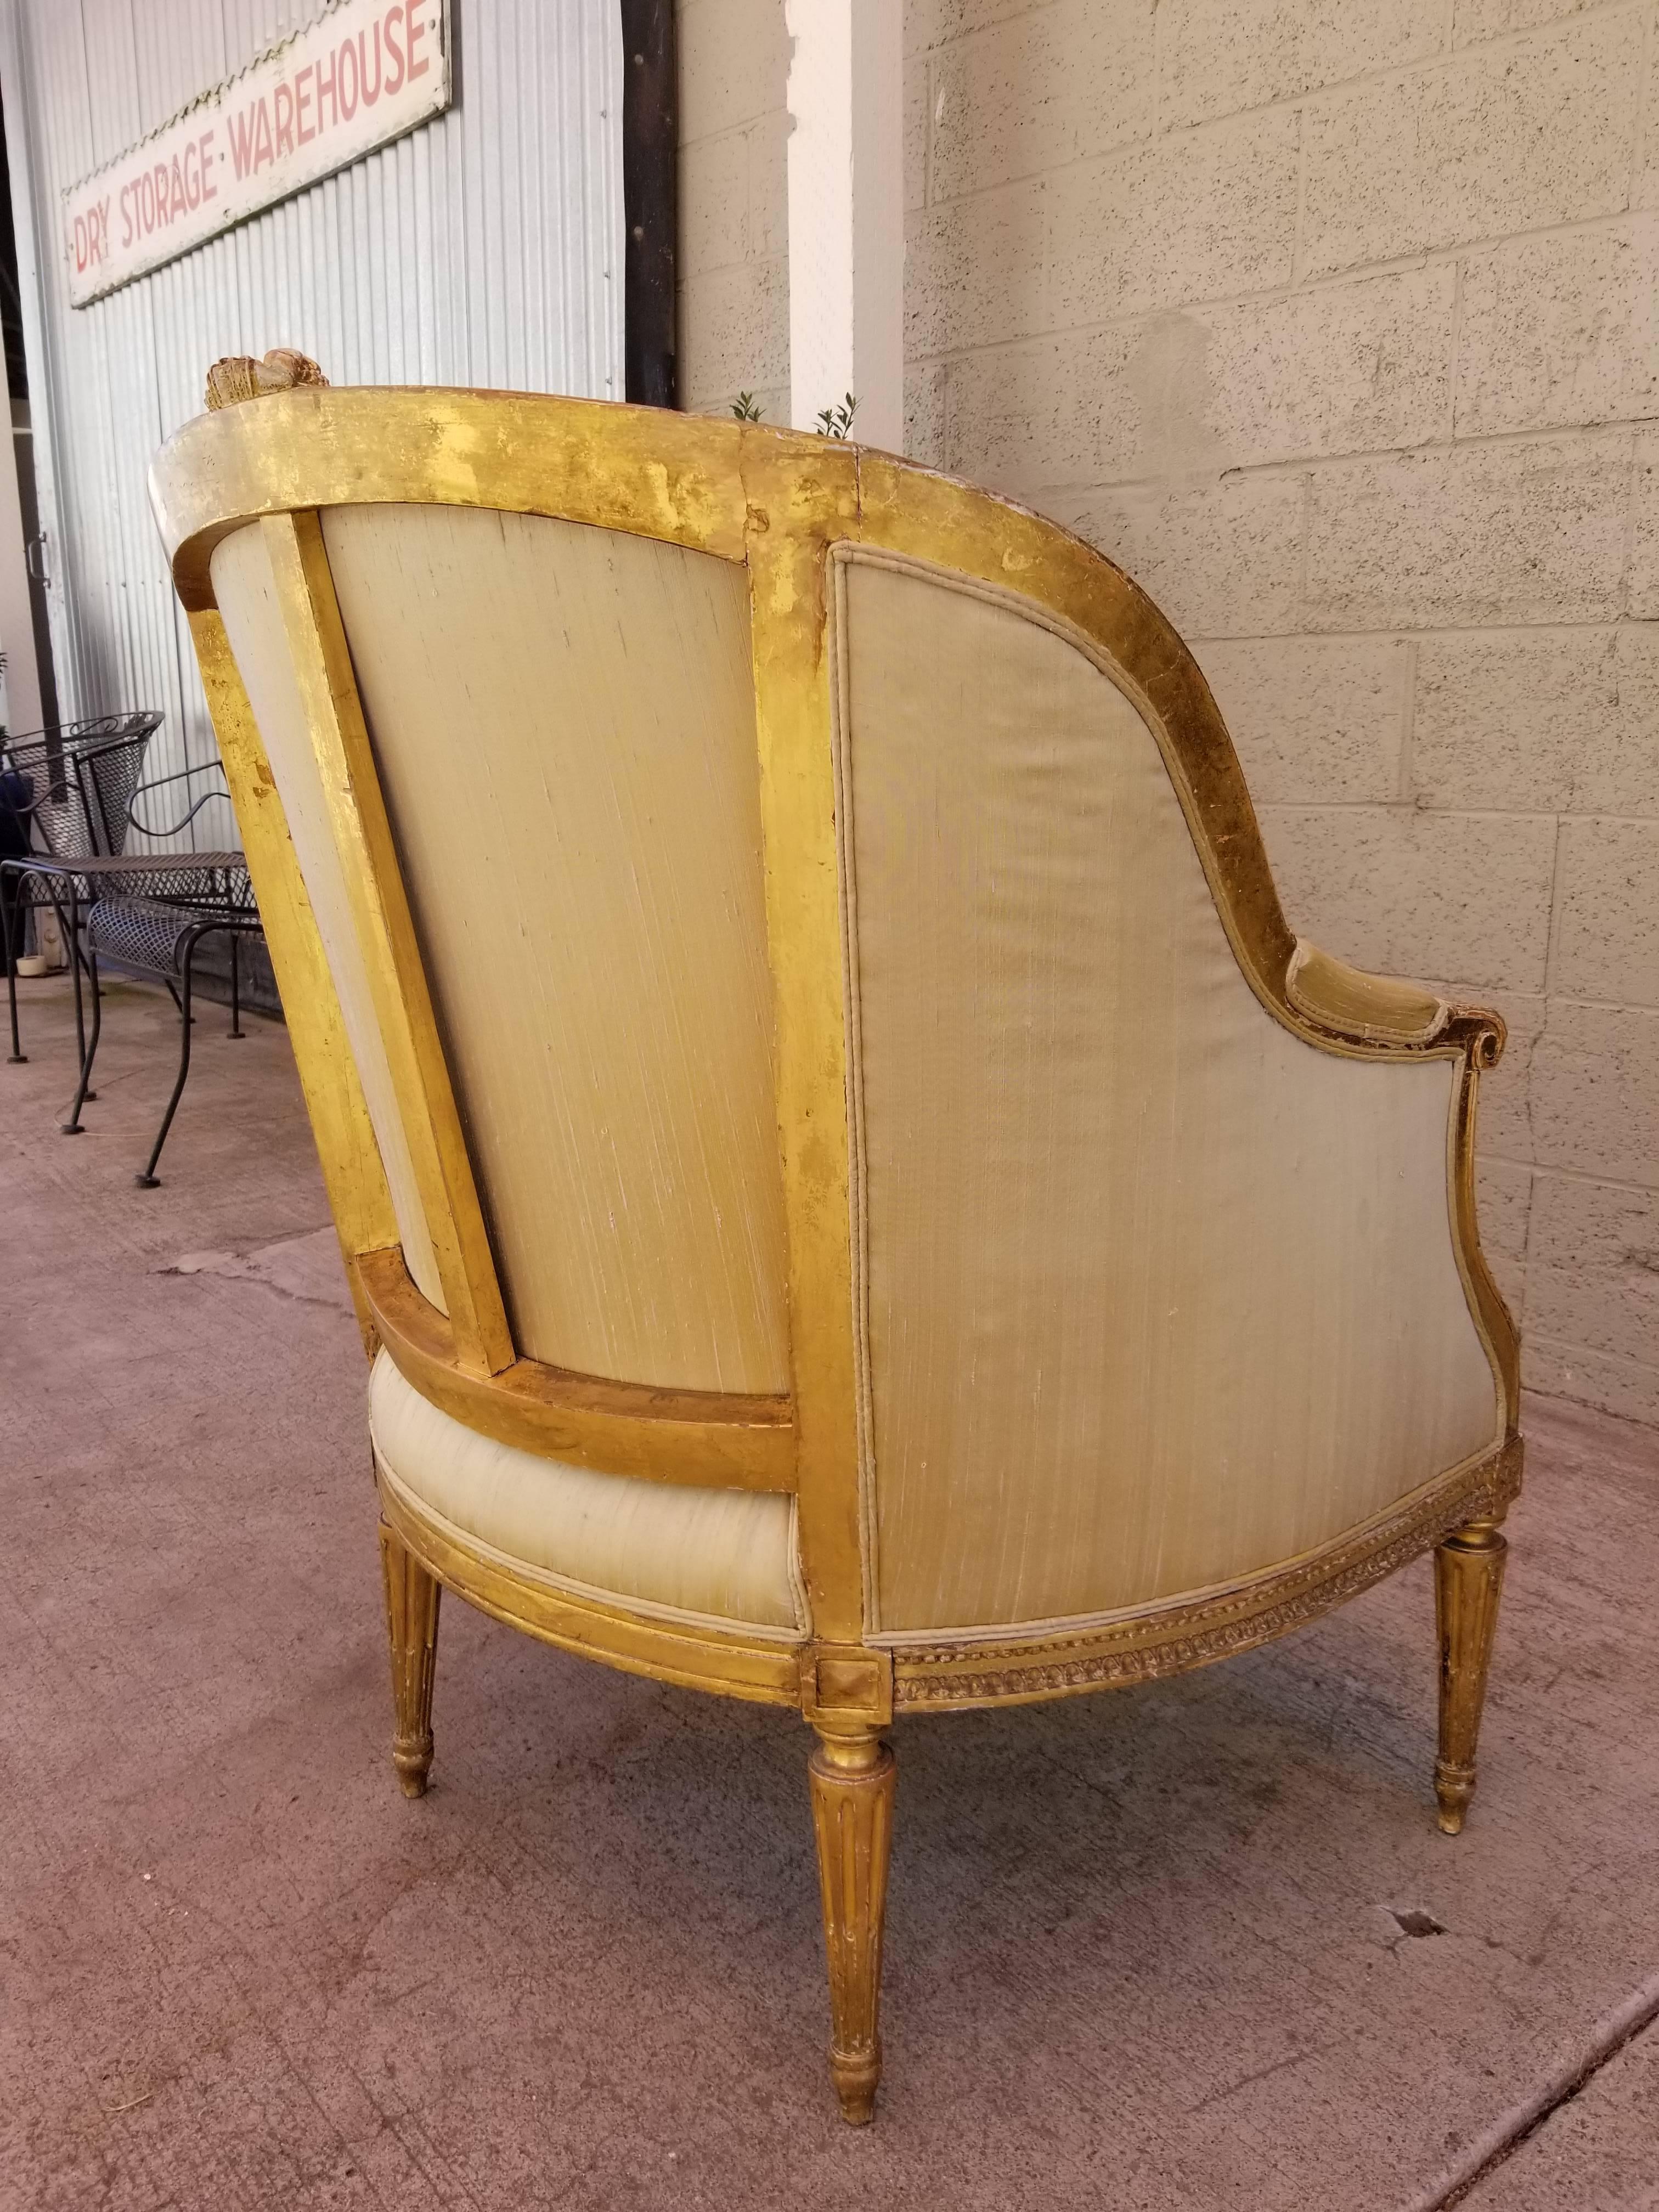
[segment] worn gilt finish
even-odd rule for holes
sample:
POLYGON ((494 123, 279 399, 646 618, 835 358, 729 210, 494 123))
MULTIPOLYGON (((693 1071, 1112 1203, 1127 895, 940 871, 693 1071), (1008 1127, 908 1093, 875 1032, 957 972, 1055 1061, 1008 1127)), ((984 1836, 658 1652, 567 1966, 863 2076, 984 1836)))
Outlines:
POLYGON ((789 1492, 795 1488, 795 1439, 789 1398, 656 1388, 577 1374, 520 1358, 487 1378, 466 1371, 457 1358, 453 1328, 410 1280, 400 1247, 363 1254, 356 1269, 362 1297, 378 1337, 407 1381, 453 1418, 507 1444, 603 1471, 700 1486, 789 1492))
POLYGON ((1284 920, 1232 744, 1195 662, 1152 603, 1103 556, 1039 516, 889 456, 763 428, 564 399, 441 391, 331 391, 299 356, 216 366, 213 411, 182 429, 156 460, 151 493, 198 647, 367 1340, 383 1344, 410 1384, 457 1419, 507 1444, 617 1474, 794 1494, 811 1627, 798 1640, 642 1615, 514 1568, 430 1516, 380 1470, 402 1778, 423 1776, 439 1585, 545 1641, 647 1676, 799 1709, 816 1736, 810 1769, 832 1993, 832 2071, 848 2118, 868 2118, 880 2065, 876 2008, 895 1770, 882 1736, 895 1709, 1018 1703, 1167 1674, 1266 1642, 1435 1548, 1442 1636, 1441 1822, 1455 1830, 1467 1803, 1504 1554, 1497 1524, 1521 1481, 1517 1340, 1475 1232, 1473 1135, 1479 1079, 1504 1046, 1496 1016, 1443 1005, 1418 987, 1364 975, 1296 940, 1284 920), (1129 693, 1157 738, 1238 966, 1271 1017, 1320 1051, 1366 1059, 1445 1058, 1456 1065, 1447 1192, 1456 1261, 1504 1414, 1503 1441, 1333 1544, 1238 1583, 1102 1620, 1023 1633, 870 1638, 860 1524, 847 1011, 838 870, 830 639, 833 562, 854 550, 931 564, 1019 597, 1129 693), (769 950, 775 1000, 777 1112, 788 1231, 792 1389, 776 1398, 654 1389, 541 1367, 514 1347, 335 599, 319 516, 332 504, 445 503, 561 518, 661 539, 748 568, 769 950), (270 769, 214 601, 210 561, 220 539, 252 522, 264 531, 450 1315, 427 1303, 408 1275, 340 1014, 270 769))
POLYGON ((264 746, 218 611, 203 609, 189 619, 229 790, 253 879, 259 887, 261 923, 279 991, 361 1327, 372 1355, 373 1326, 356 1263, 360 1255, 398 1245, 397 1224, 381 1161, 335 991, 264 746))
POLYGON ((976 1644, 930 1639, 895 1652, 895 1705, 902 1707, 1019 1704, 1166 1676, 1244 1652, 1317 1618, 1412 1561, 1476 1512, 1500 1514, 1518 1492, 1521 1477, 1521 1440, 1516 1437, 1499 1454, 1482 1458, 1480 1482, 1471 1488, 1468 1468, 1457 1469, 1332 1546, 1241 1584, 1115 1619, 1067 1638, 976 1644))
POLYGON ((1500 1529, 1502 1504, 1448 1534, 1436 1549, 1436 1599, 1440 1650, 1439 1736, 1435 1776, 1441 1830, 1453 1836, 1462 1832, 1476 1779, 1476 1748, 1509 1546, 1500 1529))
POLYGON ((395 1720, 392 1759, 404 1796, 416 1798, 426 1791, 434 1749, 431 1723, 441 1584, 383 1520, 380 1531, 392 1673, 395 1720))
POLYGON ((846 2118, 856 2125, 871 2120, 882 2064, 878 2024, 881 1960, 896 1776, 894 1753, 873 1732, 855 1735, 821 1736, 809 1760, 810 1789, 817 1843, 832 2017, 830 2067, 846 2118))
POLYGON ((368 976, 377 1017, 403 1109, 412 1162, 462 1371, 489 1376, 512 1364, 514 1355, 495 1270, 352 668, 317 514, 304 511, 266 517, 263 522, 276 587, 368 976))

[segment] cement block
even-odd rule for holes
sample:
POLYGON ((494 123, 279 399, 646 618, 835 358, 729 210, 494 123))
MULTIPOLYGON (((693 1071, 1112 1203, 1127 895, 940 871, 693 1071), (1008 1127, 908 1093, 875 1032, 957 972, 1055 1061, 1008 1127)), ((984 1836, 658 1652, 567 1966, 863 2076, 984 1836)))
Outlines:
POLYGON ((1527 1165, 1484 1155, 1478 1163, 1477 1200, 1482 1243, 1488 1255, 1500 1253, 1516 1258, 1525 1257, 1533 1170, 1527 1165))
POLYGON ((685 145, 679 161, 679 270, 684 278, 690 278, 744 262, 751 250, 749 134, 740 130, 685 145))
POLYGON ((1481 1156, 1525 1164, 1534 1158, 1531 1110, 1531 1063, 1536 1041, 1546 1025, 1547 1002, 1543 996, 1466 981, 1428 978, 1449 1003, 1494 1009, 1503 1018, 1507 1031, 1504 1053, 1497 1068, 1481 1073, 1477 1109, 1477 1143, 1481 1156))
POLYGON ((1619 612, 1623 594, 1632 441, 1628 433, 1610 432, 1474 446, 1319 465, 1311 469, 1307 613, 1312 629, 1351 629, 1606 620, 1619 612))
POLYGON ((679 86, 679 136, 682 147, 746 124, 785 107, 789 48, 782 0, 680 0, 677 20, 679 86))
POLYGON ((918 54, 904 64, 902 87, 903 114, 903 203, 907 214, 925 207, 928 201, 929 149, 933 96, 930 64, 925 56, 918 54))
POLYGON ((1127 142, 1151 137, 1154 116, 1154 11, 1146 7, 1100 9, 1092 0, 1060 0, 946 47, 932 59, 930 199, 937 203, 1099 155, 1127 142))
POLYGON ((1534 1180, 1528 1247, 1528 1316, 1534 1342, 1529 1348, 1529 1384, 1618 1410, 1609 1401, 1618 1395, 1639 1419, 1659 1417, 1659 1194, 1610 1182, 1540 1170, 1534 1180), (1541 1353, 1539 1344, 1557 1347, 1541 1353), (1644 1401, 1653 1411, 1636 1410, 1644 1401))
POLYGON ((1218 641, 1201 646, 1197 655, 1227 721, 1255 804, 1357 801, 1389 802, 1397 798, 1405 711, 1413 649, 1407 641, 1366 636, 1353 638, 1278 638, 1218 641))
POLYGON ((1512 630, 1424 637, 1419 643, 1412 746, 1412 796, 1430 806, 1617 813, 1659 812, 1659 625, 1625 623, 1611 629, 1512 630))
POLYGON ((1532 1171, 1528 1166, 1488 1156, 1483 1148, 1477 1159, 1477 1218, 1482 1249, 1517 1326, 1524 1316, 1528 1231, 1531 1199, 1532 1171))
POLYGON ((1157 13, 1159 38, 1159 109, 1161 122, 1176 125, 1198 122, 1304 94, 1367 72, 1421 60, 1440 52, 1447 28, 1444 0, 1322 0, 1287 9, 1283 0, 1164 0, 1157 13))
POLYGON ((1299 274, 1318 275, 1432 249, 1620 212, 1626 205, 1641 85, 1643 15, 1628 10, 1567 23, 1504 47, 1479 47, 1456 58, 1316 97, 1304 109, 1306 173, 1299 274))
POLYGON ((1640 215, 1595 229, 1518 240, 1466 258, 1462 265, 1462 299, 1455 393, 1455 429, 1462 436, 1632 419, 1659 410, 1659 216, 1640 215))
POLYGON ((951 370, 945 363, 915 365, 906 371, 904 451, 908 458, 933 467, 945 467, 949 393, 951 370))
MULTIPOLYGON (((1186 410, 1206 428, 1227 465, 1246 465, 1419 443, 1443 434, 1449 419, 1455 270, 1444 264, 1324 288, 1279 299, 1189 311, 1168 321, 1193 327, 1184 343, 1170 348, 1171 368, 1187 371, 1186 410)), ((1178 416, 1165 441, 1166 466, 1184 465, 1178 416)), ((1171 376, 1172 412, 1180 386, 1171 376)))
POLYGON ((907 66, 912 55, 926 53, 954 40, 1031 11, 1034 0, 901 0, 903 10, 903 33, 907 66))
POLYGON ((746 389, 760 390, 786 386, 789 374, 787 263, 771 260, 708 272, 695 283, 681 286, 680 356, 683 386, 688 406, 702 410, 746 389))
POLYGON ((1532 1049, 1529 1088, 1534 1156, 1539 1164, 1652 1188, 1659 1187, 1659 1014, 1554 997, 1549 1001, 1547 1023, 1532 1049))
POLYGON ((953 467, 1018 488, 1182 475, 1426 439, 1443 430, 1447 418, 1455 271, 1441 267, 1226 307, 1171 308, 1154 316, 965 356, 956 364, 953 467))
POLYGON ((1560 830, 1559 884, 1550 967, 1550 990, 1570 998, 1651 1009, 1659 1008, 1659 821, 1578 817, 1562 821, 1560 830))
POLYGON ((1646 428, 1637 433, 1633 466, 1630 566, 1626 611, 1637 618, 1659 617, 1659 434, 1646 428))
POLYGON ((1287 284, 1292 271, 1299 160, 1297 113, 1287 108, 1231 120, 1207 129, 1168 133, 1146 148, 1133 148, 1060 172, 1051 179, 1047 229, 1050 319, 1054 326, 1097 324, 1111 318, 1287 284))
POLYGON ((1524 1356, 1526 1264, 1524 1259, 1498 1252, 1488 1252, 1487 1265, 1517 1331, 1522 1337, 1524 1356))
POLYGON ((1547 816, 1435 816, 1404 807, 1267 807, 1261 809, 1264 835, 1291 929, 1356 964, 1378 972, 1430 979, 1452 973, 1466 979, 1477 992, 1539 992, 1544 981, 1555 826, 1547 816))
POLYGON ((1153 472, 1146 461, 1153 434, 1148 418, 1162 402, 1137 369, 1144 357, 1145 325, 1136 322, 976 350, 951 363, 951 409, 947 465, 953 471, 1009 493, 1038 494, 1044 486, 1084 485, 1153 472))
POLYGON ((1127 486, 1046 499, 1046 511, 1097 544, 1128 571, 1187 638, 1248 636, 1297 627, 1304 535, 1302 483, 1296 477, 1243 474, 1193 486, 1127 486))
POLYGON ((787 256, 788 247, 787 149, 789 125, 787 111, 781 109, 750 126, 746 133, 749 154, 749 251, 752 258, 765 259, 787 256))
POLYGON ((1452 44, 1457 50, 1490 39, 1534 28, 1575 15, 1597 3, 1597 0, 1453 0, 1452 44))
POLYGON ((1636 209, 1659 209, 1659 51, 1650 54, 1650 65, 1644 92, 1640 165, 1633 184, 1630 204, 1636 209))
MULTIPOLYGON (((1659 1426, 1659 1370, 1644 1361, 1623 1358, 1547 1337, 1530 1322, 1522 1346, 1522 1371, 1525 1388, 1554 1399, 1571 1401, 1628 1421, 1659 1426)), ((1651 2199, 1645 2204, 1638 2197, 1631 2212, 1650 2212, 1651 2199)))
POLYGON ((907 222, 904 342, 907 358, 913 360, 1035 333, 1044 323, 1043 238, 1043 186, 1023 183, 975 199, 933 209, 907 222))

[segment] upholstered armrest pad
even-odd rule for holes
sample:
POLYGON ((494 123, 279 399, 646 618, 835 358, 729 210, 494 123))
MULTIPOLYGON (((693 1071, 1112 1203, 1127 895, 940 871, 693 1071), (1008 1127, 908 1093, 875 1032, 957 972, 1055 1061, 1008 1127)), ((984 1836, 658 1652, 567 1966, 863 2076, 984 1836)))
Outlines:
POLYGON ((1325 1029, 1370 1042, 1425 1044, 1444 1030, 1452 1012, 1448 1004, 1419 984, 1370 974, 1352 967, 1299 939, 1286 972, 1286 994, 1295 1009, 1325 1029))

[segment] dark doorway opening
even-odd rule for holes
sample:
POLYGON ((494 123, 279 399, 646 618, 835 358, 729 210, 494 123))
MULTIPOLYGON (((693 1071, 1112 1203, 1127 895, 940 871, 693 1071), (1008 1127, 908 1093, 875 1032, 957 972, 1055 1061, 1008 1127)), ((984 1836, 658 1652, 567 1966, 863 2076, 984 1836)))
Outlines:
POLYGON ((673 0, 621 0, 624 72, 623 115, 623 191, 626 234, 624 280, 626 398, 629 402, 670 408, 678 405, 677 366, 678 90, 673 0))

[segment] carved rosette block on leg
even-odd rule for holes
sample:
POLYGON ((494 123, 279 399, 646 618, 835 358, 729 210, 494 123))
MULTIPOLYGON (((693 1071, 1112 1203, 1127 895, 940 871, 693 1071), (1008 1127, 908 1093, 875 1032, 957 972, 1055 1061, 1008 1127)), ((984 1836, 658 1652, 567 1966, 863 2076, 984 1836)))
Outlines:
POLYGON ((1508 1549, 1496 1517, 1473 1521, 1445 1538, 1437 1547, 1435 1560, 1437 1610, 1440 1650, 1439 1741, 1436 1777, 1439 1826, 1447 1834, 1461 1833, 1476 1780, 1476 1750, 1508 1549))
POLYGON ((392 1758, 404 1796, 416 1798, 426 1791, 434 1749, 431 1721, 441 1588, 384 1521, 380 1528, 392 1666, 395 1719, 392 1758))
POLYGON ((846 2121, 862 2125, 872 2118, 881 2066, 878 2016, 882 1948, 896 1773, 893 1753, 872 1733, 821 1735, 808 1763, 817 1851, 832 2017, 830 2069, 846 2121))

